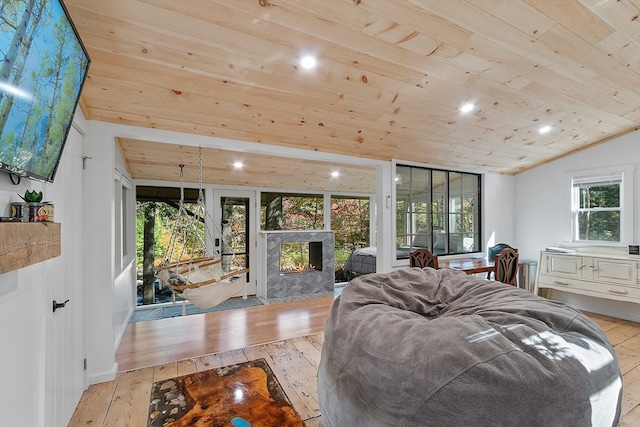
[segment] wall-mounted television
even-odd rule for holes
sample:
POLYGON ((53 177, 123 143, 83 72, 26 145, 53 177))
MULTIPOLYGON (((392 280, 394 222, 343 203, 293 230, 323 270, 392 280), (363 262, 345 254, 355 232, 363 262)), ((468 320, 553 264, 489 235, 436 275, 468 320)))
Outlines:
POLYGON ((47 182, 53 182, 83 85, 89 68, 90 59, 65 7, 61 0, 3 0, 0 9, 0 101, 0 169, 17 175, 47 182))

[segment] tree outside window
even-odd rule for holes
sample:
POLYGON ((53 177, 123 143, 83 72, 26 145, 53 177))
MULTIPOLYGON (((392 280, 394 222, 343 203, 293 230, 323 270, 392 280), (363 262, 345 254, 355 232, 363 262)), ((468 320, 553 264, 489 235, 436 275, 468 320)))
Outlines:
MULTIPOLYGON (((331 228, 334 232, 335 240, 335 256, 336 282, 348 281, 342 268, 348 257, 355 249, 370 245, 370 197, 341 195, 332 195, 330 199, 330 214, 331 228)), ((324 226, 324 194, 311 194, 268 192, 261 192, 261 230, 322 230, 324 226)), ((298 244, 292 244, 281 247, 283 254, 282 258, 287 265, 296 265, 301 263, 297 260, 304 259, 304 249, 298 244)))
POLYGON ((321 230, 324 226, 324 218, 323 214, 324 204, 322 194, 309 194, 277 193, 263 192, 261 195, 261 230, 321 230))
POLYGON ((581 178, 574 178, 572 184, 573 191, 574 233, 574 241, 594 241, 621 242, 621 210, 622 174, 601 177, 581 178))

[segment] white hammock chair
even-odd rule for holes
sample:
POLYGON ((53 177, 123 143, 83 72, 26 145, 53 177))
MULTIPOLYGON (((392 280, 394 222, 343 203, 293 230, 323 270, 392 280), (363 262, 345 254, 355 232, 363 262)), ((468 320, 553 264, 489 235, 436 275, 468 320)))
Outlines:
MULTIPOLYGON (((206 215, 206 209, 202 187, 202 156, 200 147, 199 192, 197 203, 193 212, 188 212, 184 205, 184 194, 183 171, 184 165, 180 165, 181 190, 178 211, 169 241, 163 257, 164 262, 155 267, 156 277, 174 292, 174 302, 176 293, 196 306, 204 309, 214 307, 244 290, 243 299, 247 298, 246 282, 241 276, 250 270, 242 268, 225 273, 222 267, 221 257, 209 255, 203 237, 198 229, 198 223, 205 222, 205 235, 207 230, 207 217, 213 225, 213 220, 206 215), (202 250, 205 256, 195 257, 198 247, 202 250), (181 239, 182 245, 177 245, 181 239), (181 246, 180 251, 176 248, 181 246)), ((183 303, 183 316, 185 313, 185 308, 183 303)))

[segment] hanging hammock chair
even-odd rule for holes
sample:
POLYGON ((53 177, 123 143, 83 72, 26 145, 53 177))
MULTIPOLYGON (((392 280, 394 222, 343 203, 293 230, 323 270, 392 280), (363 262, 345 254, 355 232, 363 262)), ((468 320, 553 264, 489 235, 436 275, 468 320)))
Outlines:
MULTIPOLYGON (((241 266, 234 270, 232 265, 229 272, 223 272, 222 260, 218 255, 209 255, 204 239, 200 224, 204 223, 205 235, 208 230, 207 223, 214 224, 213 220, 207 215, 202 186, 202 148, 200 148, 199 159, 199 189, 198 200, 192 212, 186 209, 184 202, 184 165, 179 165, 181 182, 178 212, 175 219, 170 238, 162 258, 164 260, 162 264, 155 266, 156 277, 173 291, 175 301, 175 294, 179 294, 194 305, 204 309, 214 307, 244 290, 243 298, 247 299, 246 288, 246 281, 241 277, 250 270, 241 266)), ((185 309, 183 304, 183 315, 185 309)))

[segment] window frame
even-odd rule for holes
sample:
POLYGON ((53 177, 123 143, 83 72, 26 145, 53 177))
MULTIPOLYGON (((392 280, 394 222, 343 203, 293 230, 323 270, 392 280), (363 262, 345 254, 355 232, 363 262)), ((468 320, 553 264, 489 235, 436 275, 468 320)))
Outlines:
MULTIPOLYGON (((436 243, 434 232, 439 227, 434 227, 434 216, 440 217, 444 231, 443 236, 447 241, 445 253, 430 249, 439 256, 461 255, 471 255, 483 252, 482 207, 482 174, 467 171, 451 170, 436 168, 404 162, 398 162, 393 164, 393 175, 394 179, 393 190, 393 202, 392 216, 394 249, 396 253, 395 261, 405 261, 409 255, 398 249, 398 241, 399 237, 397 208, 399 201, 396 180, 400 175, 398 168, 407 168, 411 171, 415 170, 426 171, 429 177, 428 182, 429 190, 425 192, 429 194, 431 208, 426 213, 429 219, 427 234, 431 237, 430 248, 436 243), (454 200, 452 196, 453 192, 450 186, 451 180, 451 174, 459 174, 461 183, 466 175, 474 177, 476 188, 473 193, 476 205, 472 212, 475 224, 473 230, 452 230, 451 222, 454 217, 467 215, 462 210, 454 213, 451 209, 454 200), (473 234, 475 238, 473 247, 469 250, 454 250, 450 247, 451 239, 461 234, 464 241, 464 234, 473 234), (437 191, 432 180, 434 172, 444 175, 444 180, 446 187, 445 192, 437 191), (434 201, 434 194, 440 194, 443 210, 436 213, 432 210, 434 201)), ((405 209, 405 224, 412 224, 417 221, 413 214, 421 214, 421 212, 413 212, 413 209, 405 209)), ((419 232, 415 230, 409 230, 401 235, 413 240, 419 232)), ((462 184, 460 194, 465 199, 464 185, 462 184)), ((408 245, 410 249, 414 247, 413 242, 408 245)))
POLYGON ((123 271, 127 264, 133 259, 135 259, 135 201, 131 207, 135 198, 132 181, 118 170, 114 170, 114 215, 115 219, 114 228, 115 243, 114 241, 115 260, 114 271, 116 275, 123 271))
MULTIPOLYGON (((633 234, 634 202, 633 197, 634 193, 635 169, 634 165, 623 165, 616 167, 600 168, 569 172, 571 223, 571 242, 577 244, 585 244, 601 246, 623 246, 631 242, 633 234), (576 190, 580 184, 593 183, 600 183, 604 184, 613 181, 620 182, 620 199, 618 209, 620 213, 620 240, 600 240, 580 239, 579 232, 579 214, 586 209, 579 209, 579 196, 576 190)), ((611 208, 591 208, 591 212, 606 211, 611 211, 611 208)))

